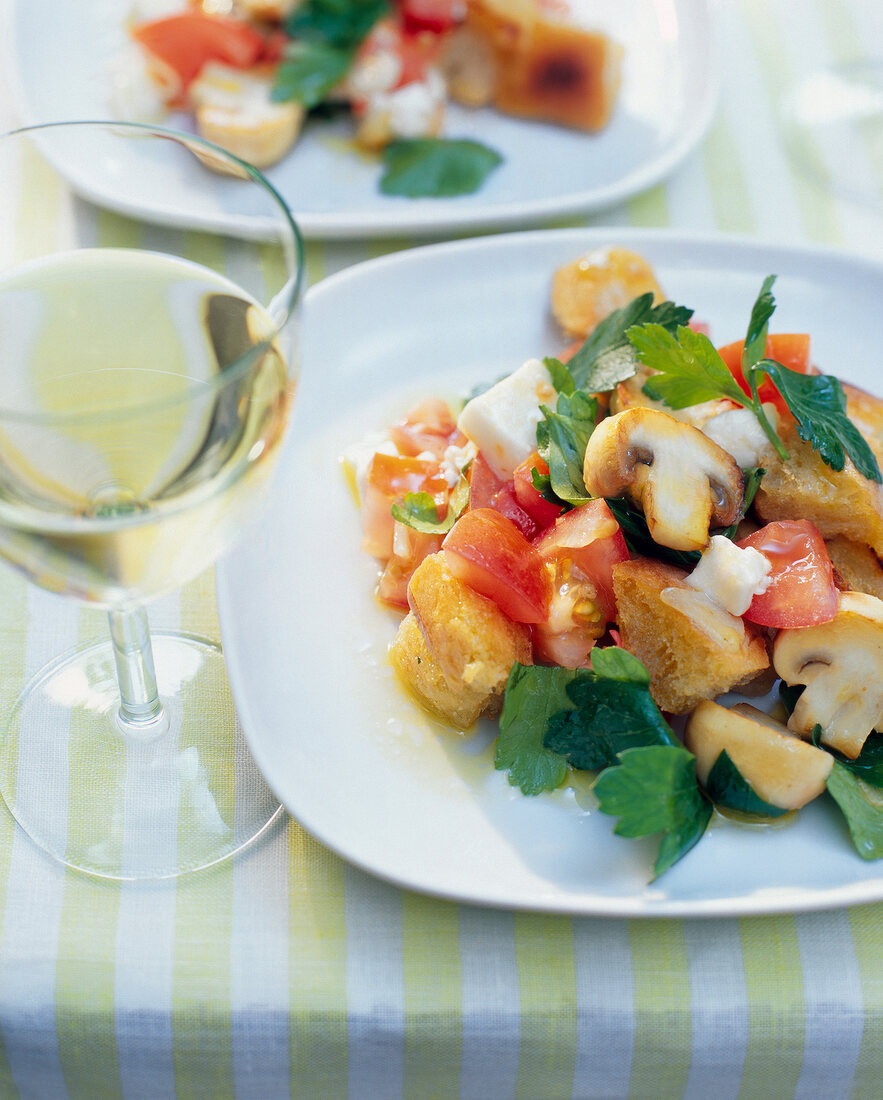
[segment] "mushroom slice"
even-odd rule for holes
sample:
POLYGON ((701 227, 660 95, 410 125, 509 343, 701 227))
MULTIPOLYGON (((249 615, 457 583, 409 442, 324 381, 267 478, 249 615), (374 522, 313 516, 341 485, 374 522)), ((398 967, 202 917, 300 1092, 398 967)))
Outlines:
POLYGON ((844 592, 839 595, 838 610, 832 621, 800 629, 783 629, 777 635, 773 648, 773 664, 778 675, 789 685, 806 684, 788 723, 789 729, 808 739, 817 725, 821 727, 821 741, 850 758, 857 758, 870 731, 883 729, 883 600, 860 592, 844 592))
POLYGON ((625 495, 643 509, 651 536, 658 544, 682 551, 700 550, 709 543, 709 526, 727 526, 739 520, 744 496, 743 474, 732 456, 698 430, 659 410, 633 407, 602 421, 590 437, 585 455, 583 474, 587 490, 594 496, 613 497, 625 495))
POLYGON ((785 810, 798 809, 822 793, 833 764, 831 755, 799 739, 764 713, 744 704, 730 710, 711 701, 703 701, 693 711, 685 727, 684 744, 696 758, 697 776, 703 786, 722 752, 726 752, 736 768, 758 797, 772 806, 785 810))

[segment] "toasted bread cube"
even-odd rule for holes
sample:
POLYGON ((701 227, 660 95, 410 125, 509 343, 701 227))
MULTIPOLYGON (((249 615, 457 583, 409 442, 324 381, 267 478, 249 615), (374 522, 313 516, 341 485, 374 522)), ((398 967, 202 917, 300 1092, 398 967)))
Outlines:
POLYGON ((854 542, 842 536, 838 536, 825 542, 836 573, 839 586, 854 591, 865 593, 883 600, 883 567, 878 557, 869 546, 854 542))
POLYGON ((860 474, 848 457, 843 471, 835 471, 825 463, 809 443, 800 439, 794 427, 781 427, 779 433, 789 453, 789 460, 771 459, 754 503, 755 511, 765 522, 788 519, 805 519, 814 524, 826 540, 841 536, 858 543, 868 545, 878 554, 883 554, 883 487, 860 474))
POLYGON ((428 708, 459 728, 469 728, 481 714, 493 715, 499 712, 508 675, 514 663, 531 663, 530 628, 511 620, 490 600, 474 591, 455 578, 449 569, 443 551, 426 558, 416 570, 409 585, 409 601, 412 611, 402 623, 390 652, 392 662, 402 678, 428 708))
POLYGON ((537 119, 587 131, 599 131, 606 126, 611 116, 621 81, 622 47, 603 33, 540 17, 533 22, 527 35, 522 35, 517 49, 505 51, 498 68, 494 105, 502 112, 518 117, 537 119))
POLYGON ((590 251, 558 269, 553 276, 551 302, 553 314, 567 335, 584 339, 608 315, 644 293, 653 292, 655 303, 664 300, 664 294, 651 267, 643 257, 633 251, 616 247, 601 247, 590 251))
POLYGON ((270 99, 272 76, 262 69, 242 70, 210 61, 190 87, 190 95, 195 107, 197 129, 200 135, 258 168, 267 167, 282 158, 294 144, 300 132, 305 115, 304 106, 296 102, 275 103, 270 99))
POLYGON ((687 713, 702 699, 710 699, 752 680, 770 666, 767 648, 763 639, 749 630, 743 620, 728 613, 685 582, 686 571, 651 558, 635 558, 613 566, 614 591, 623 646, 642 661, 649 671, 651 694, 661 710, 676 714, 687 713))

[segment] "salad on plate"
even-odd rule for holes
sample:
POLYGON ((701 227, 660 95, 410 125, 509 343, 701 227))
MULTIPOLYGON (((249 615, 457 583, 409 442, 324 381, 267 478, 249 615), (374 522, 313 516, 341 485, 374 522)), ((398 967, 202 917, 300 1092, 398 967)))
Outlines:
POLYGON ((425 398, 384 431, 354 445, 345 457, 360 497, 364 549, 380 563, 377 597, 403 614, 389 657, 405 687, 456 731, 468 731, 481 717, 499 719, 494 762, 526 796, 556 789, 576 770, 590 775, 599 810, 618 819, 614 831, 626 837, 661 836, 654 874, 660 875, 698 843, 714 814, 735 822, 768 823, 797 811, 814 798, 832 798, 842 811, 857 851, 866 860, 883 856, 883 509, 883 401, 821 371, 812 358, 810 334, 775 331, 774 275, 763 280, 742 332, 717 343, 707 320, 668 299, 642 255, 611 246, 580 256, 551 274, 551 307, 563 333, 559 352, 480 386, 456 409, 437 397, 425 398))
POLYGON ((446 132, 446 107, 451 102, 471 109, 490 108, 508 115, 595 133, 607 126, 616 103, 621 77, 622 46, 594 26, 577 0, 135 0, 126 48, 114 58, 111 76, 113 111, 128 120, 155 121, 169 110, 189 111, 199 134, 263 169, 291 151, 309 117, 345 112, 351 117, 353 155, 382 157, 385 169, 379 185, 385 194, 413 197, 467 194, 477 190, 502 159, 498 151, 481 142, 446 132))

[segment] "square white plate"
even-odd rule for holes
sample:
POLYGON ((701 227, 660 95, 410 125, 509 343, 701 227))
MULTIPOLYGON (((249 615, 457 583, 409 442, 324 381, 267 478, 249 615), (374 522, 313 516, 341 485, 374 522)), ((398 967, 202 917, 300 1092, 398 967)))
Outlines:
MULTIPOLYGON (((591 18, 625 46, 623 85, 614 116, 605 131, 594 136, 490 112, 451 107, 445 133, 485 142, 503 155, 504 163, 476 194, 450 199, 412 200, 385 196, 379 192, 380 163, 358 156, 347 146, 352 132, 347 120, 311 122, 294 151, 266 174, 289 204, 305 237, 324 238, 449 233, 454 230, 511 226, 600 209, 622 201, 662 180, 698 142, 713 115, 718 87, 712 22, 708 0, 591 0, 591 18)), ((109 66, 126 39, 127 4, 118 0, 17 0, 13 12, 10 48, 24 119, 29 122, 106 118, 111 114, 109 66)), ((179 225, 183 211, 192 224, 253 234, 249 220, 225 213, 224 194, 234 184, 220 178, 206 190, 203 174, 161 179, 144 146, 134 142, 129 155, 110 176, 83 157, 76 163, 58 165, 87 198, 132 215, 179 225)), ((191 119, 173 114, 165 124, 192 130, 191 119)))
POLYGON ((618 916, 729 915, 819 908, 883 899, 883 866, 857 856, 838 810, 823 798, 780 826, 748 827, 720 822, 673 869, 649 886, 657 840, 633 841, 613 835, 614 820, 596 811, 583 785, 528 799, 493 768, 492 723, 467 740, 433 721, 400 687, 385 656, 400 617, 375 601, 376 563, 360 551, 360 519, 340 467, 340 454, 355 441, 395 420, 415 399, 434 394, 455 400, 475 385, 514 370, 529 356, 555 354, 564 344, 548 311, 550 276, 556 267, 595 245, 620 242, 650 259, 668 295, 695 310, 720 344, 741 337, 764 275, 777 273, 774 331, 811 331, 814 362, 871 389, 883 339, 883 265, 833 252, 777 248, 733 238, 692 238, 668 232, 620 230, 530 232, 425 247, 369 262, 330 278, 310 291, 306 299, 302 386, 268 516, 255 534, 218 568, 224 648, 243 727, 260 769, 290 812, 318 839, 356 864, 390 881, 431 894, 499 907, 618 916))

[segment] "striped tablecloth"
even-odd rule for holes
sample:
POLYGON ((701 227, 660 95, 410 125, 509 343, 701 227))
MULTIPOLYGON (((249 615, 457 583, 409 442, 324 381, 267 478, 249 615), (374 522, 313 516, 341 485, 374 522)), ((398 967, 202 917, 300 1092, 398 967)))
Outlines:
MULTIPOLYGON (((384 884, 343 863, 287 818, 260 846, 228 865, 177 884, 145 887, 98 883, 61 869, 39 853, 0 807, 0 1097, 78 1097, 407 1098, 679 1098, 880 1097, 883 1093, 883 905, 814 914, 706 921, 576 919, 487 910, 432 900, 384 884)), ((841 200, 799 176, 783 152, 776 104, 782 90, 804 67, 883 50, 883 4, 876 0, 725 0, 717 6, 722 52, 722 101, 707 137, 666 183, 603 215, 567 224, 650 225, 741 233, 772 241, 825 243, 883 255, 883 212, 841 200)), ((102 634, 104 617, 28 587, 4 570, 0 572, 0 701, 6 707, 33 670, 82 636, 102 634)), ((153 626, 184 624, 201 634, 218 635, 211 574, 151 609, 153 626)), ((416 241, 308 245, 311 281, 368 256, 416 241)), ((60 182, 35 164, 31 184, 65 199, 60 182)), ((10 99, 0 82, 0 125, 11 124, 10 99)), ((33 233, 52 231, 31 211, 33 233)))

